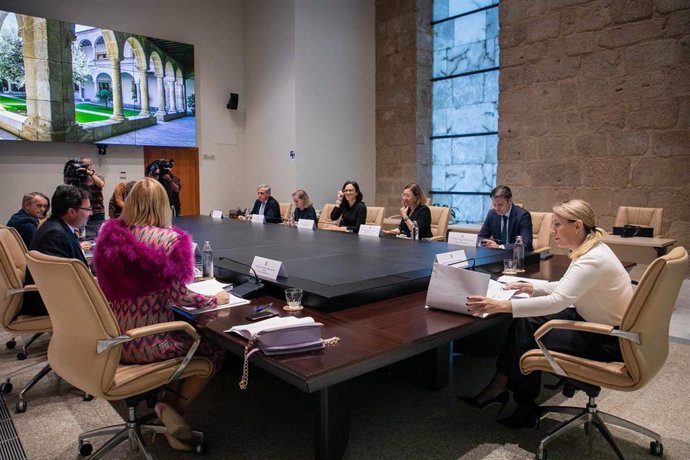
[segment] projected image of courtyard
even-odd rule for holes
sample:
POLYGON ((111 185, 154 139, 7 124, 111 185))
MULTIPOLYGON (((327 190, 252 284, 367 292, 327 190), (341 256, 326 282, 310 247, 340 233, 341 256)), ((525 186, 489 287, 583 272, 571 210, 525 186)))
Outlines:
MULTIPOLYGON (((113 114, 112 108, 107 108, 103 106, 90 103, 77 103, 75 106, 75 121, 78 123, 86 123, 96 121, 104 121, 109 119, 113 114)), ((22 115, 26 116, 26 103, 25 98, 17 96, 12 96, 0 95, 0 110, 4 109, 22 115)), ((137 116, 140 112, 133 110, 123 109, 124 116, 129 117, 137 116)))

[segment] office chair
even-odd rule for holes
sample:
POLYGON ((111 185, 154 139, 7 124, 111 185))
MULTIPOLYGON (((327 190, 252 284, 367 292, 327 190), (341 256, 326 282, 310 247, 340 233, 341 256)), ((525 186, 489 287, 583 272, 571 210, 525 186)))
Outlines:
POLYGON ((431 223, 432 241, 446 241, 450 216, 450 207, 431 206, 429 207, 431 214, 431 223))
POLYGON ((365 223, 368 225, 382 226, 383 224, 385 207, 373 207, 367 206, 367 214, 365 223))
POLYGON ((536 455, 537 460, 546 459, 546 447, 558 437, 584 423, 587 433, 592 425, 599 430, 619 457, 623 456, 606 424, 612 424, 638 432, 653 439, 650 444, 650 454, 661 456, 664 450, 660 435, 634 423, 598 410, 596 399, 602 387, 622 391, 635 391, 645 386, 662 368, 668 355, 669 329, 670 318, 688 265, 688 256, 685 248, 677 247, 668 254, 653 261, 646 270, 628 306, 618 329, 612 326, 594 323, 563 320, 551 320, 535 331, 535 338, 540 349, 530 350, 521 357, 520 366, 524 374, 534 371, 553 373, 565 379, 564 392, 565 396, 571 396, 576 388, 584 391, 590 398, 585 408, 555 406, 541 407, 542 416, 551 411, 575 415, 541 440, 536 455), (623 362, 600 362, 549 350, 541 342, 541 338, 552 329, 571 329, 619 337, 623 362))
POLYGON ((653 237, 661 237, 663 208, 651 208, 637 207, 619 206, 616 217, 613 225, 617 227, 622 227, 626 225, 632 225, 644 227, 650 227, 654 229, 653 232, 653 237))
MULTIPOLYGON (((19 315, 24 301, 24 292, 37 291, 36 285, 24 286, 26 266, 25 255, 27 251, 23 241, 15 229, 0 226, 0 327, 14 334, 32 334, 31 338, 24 343, 22 351, 18 353, 17 359, 24 360, 28 355, 28 346, 43 333, 50 332, 52 328, 50 317, 46 315, 42 316, 19 315)), ((17 370, 11 373, 0 386, 0 392, 9 393, 13 387, 11 379, 39 367, 40 371, 24 386, 19 394, 19 399, 16 404, 16 413, 25 412, 27 405, 25 394, 51 370, 47 360, 17 370)), ((17 345, 14 338, 6 343, 7 348, 13 348, 17 345)))
POLYGON ((539 252, 539 253, 551 250, 551 240, 552 236, 551 231, 551 227, 553 219, 553 212, 530 212, 532 221, 533 235, 533 242, 534 252, 539 252))
POLYGON ((326 203, 323 207, 319 216, 317 227, 319 229, 327 229, 332 226, 337 226, 337 222, 330 219, 330 215, 336 204, 326 203))
MULTIPOLYGON (((147 433, 166 433, 165 426, 143 424, 137 417, 135 408, 138 402, 147 398, 154 391, 175 380, 194 376, 209 377, 213 367, 209 359, 193 357, 200 341, 200 335, 189 323, 178 321, 156 324, 121 332, 117 321, 103 293, 86 266, 79 260, 54 257, 31 251, 26 256, 28 266, 42 293, 53 323, 53 335, 48 350, 48 359, 55 372, 66 381, 91 395, 108 400, 125 400, 128 407, 128 417, 125 424, 96 429, 79 435, 79 454, 90 455, 93 449, 89 439, 96 436, 113 435, 90 459, 99 458, 123 441, 128 440, 130 451, 142 450, 148 459, 154 458, 142 436, 147 433), (148 364, 120 364, 122 344, 148 335, 181 330, 196 339, 186 356, 148 364)), ((203 432, 194 431, 196 453, 203 454, 205 449, 203 432)))
POLYGON ((279 203, 281 217, 283 221, 283 222, 287 222, 289 220, 291 209, 291 203, 279 203))

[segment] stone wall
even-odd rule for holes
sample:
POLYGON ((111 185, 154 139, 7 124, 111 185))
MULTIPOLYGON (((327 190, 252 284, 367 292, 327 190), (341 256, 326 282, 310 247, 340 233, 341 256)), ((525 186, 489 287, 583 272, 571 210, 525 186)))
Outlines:
MULTIPOLYGON (((432 48, 431 22, 432 0, 376 0, 376 206, 386 206, 386 216, 399 214, 401 189, 409 182, 416 182, 425 190, 429 190, 431 182, 431 70, 432 48)), ((365 202, 373 206, 371 198, 367 199, 365 190, 365 202)))
POLYGON ((554 202, 576 197, 589 201, 596 210, 601 228, 611 229, 618 206, 663 207, 663 235, 677 239, 679 244, 690 247, 690 2, 682 0, 507 0, 500 5, 500 43, 501 55, 498 183, 510 184, 516 199, 531 210, 548 211, 554 202))

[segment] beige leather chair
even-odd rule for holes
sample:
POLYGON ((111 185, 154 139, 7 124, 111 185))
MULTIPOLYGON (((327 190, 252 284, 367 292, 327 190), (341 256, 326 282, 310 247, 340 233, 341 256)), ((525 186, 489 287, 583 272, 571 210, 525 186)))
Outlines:
MULTIPOLYGON (((542 414, 558 412, 576 415, 542 440, 537 451, 537 459, 545 458, 546 446, 561 435, 582 424, 587 428, 593 425, 602 433, 619 457, 623 458, 612 436, 606 427, 605 422, 633 430, 653 438, 649 448, 652 454, 661 455, 663 450, 661 438, 658 434, 638 425, 615 416, 598 411, 596 400, 601 387, 615 390, 631 392, 644 387, 663 367, 668 355, 670 317, 688 266, 688 256, 685 248, 677 247, 668 254, 653 261, 646 270, 626 310, 619 329, 603 324, 562 320, 551 320, 535 331, 535 338, 541 349, 530 350, 522 356, 520 364, 523 373, 538 371, 553 373, 566 379, 564 394, 570 396, 575 389, 581 389, 589 395, 589 402, 585 408, 555 406, 542 408, 542 414), (556 352, 549 352, 541 343, 541 338, 552 329, 573 329, 619 337, 623 362, 600 362, 556 352)), ((629 398, 634 401, 634 394, 629 398)))
POLYGON ((552 245, 551 242, 552 237, 551 228, 553 217, 553 212, 530 212, 532 221, 533 235, 533 244, 534 252, 542 252, 549 251, 552 245))
MULTIPOLYGON (((79 452, 82 456, 91 454, 92 446, 88 439, 96 436, 113 435, 90 459, 98 458, 121 442, 127 440, 131 451, 135 451, 137 447, 143 451, 147 458, 153 458, 146 446, 142 435, 146 433, 165 433, 165 426, 140 424, 135 411, 136 403, 145 395, 174 380, 193 376, 208 377, 212 371, 212 363, 207 359, 193 357, 200 340, 200 335, 189 323, 178 321, 152 325, 121 332, 117 321, 100 288, 86 266, 79 260, 54 257, 31 251, 27 255, 27 264, 43 296, 53 324, 53 334, 48 350, 48 359, 56 374, 74 386, 94 396, 108 400, 126 400, 128 407, 128 419, 126 424, 93 430, 79 435, 79 452), (184 331, 196 340, 185 357, 148 364, 132 365, 120 364, 121 348, 123 343, 145 336, 170 331, 184 331)), ((197 454, 205 450, 202 432, 194 431, 197 454)))
POLYGON ((450 208, 447 207, 431 206, 429 208, 431 212, 431 228, 432 236, 431 240, 436 241, 446 241, 450 216, 450 208))
POLYGON ((383 207, 375 207, 367 206, 366 225, 373 225, 382 226, 383 224, 385 208, 383 207))
MULTIPOLYGON (((23 241, 15 229, 6 227, 0 226, 0 327, 14 334, 32 334, 31 338, 25 342, 17 357, 20 361, 28 356, 28 346, 41 334, 52 331, 52 324, 49 316, 38 316, 18 315, 24 300, 24 292, 37 290, 35 285, 24 286, 26 265, 25 256, 27 250, 23 241)), ((51 370, 46 360, 12 372, 0 386, 0 392, 9 393, 12 389, 11 379, 39 367, 40 371, 24 387, 19 394, 19 399, 16 405, 16 411, 20 413, 25 411, 27 405, 24 396, 34 385, 51 370)), ((7 348, 13 348, 17 345, 14 338, 6 343, 7 348)))
POLYGON ((653 236, 656 237, 661 237, 662 220, 663 208, 653 208, 635 207, 619 206, 616 218, 613 225, 617 227, 622 227, 625 225, 634 225, 644 227, 650 227, 654 229, 653 236))
POLYGON ((283 222, 285 222, 289 220, 291 208, 291 203, 279 203, 280 209, 281 219, 282 217, 283 222))
POLYGON ((335 206, 335 204, 327 203, 323 207, 319 216, 318 225, 317 224, 318 229, 327 229, 332 226, 337 226, 337 222, 330 219, 331 212, 335 206))

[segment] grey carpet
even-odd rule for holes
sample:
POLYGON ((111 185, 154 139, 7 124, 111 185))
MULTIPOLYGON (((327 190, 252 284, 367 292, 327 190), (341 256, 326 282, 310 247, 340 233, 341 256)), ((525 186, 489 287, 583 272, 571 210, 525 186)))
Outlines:
MULTIPOLYGON (((493 359, 463 356, 454 361, 452 386, 434 393, 382 370, 354 380, 351 402, 350 439, 345 459, 531 459, 541 437, 558 423, 555 414, 544 420, 539 429, 511 430, 495 423, 497 408, 481 411, 466 406, 457 400, 458 394, 474 394, 487 382, 493 371, 493 359)), ((188 416, 193 427, 205 431, 209 449, 207 459, 305 459, 313 457, 313 399, 252 366, 249 388, 242 393, 238 388, 241 369, 239 359, 231 358, 226 367, 211 383, 188 416)), ((29 459, 52 459, 77 458, 77 437, 80 432, 110 424, 121 423, 125 405, 99 400, 82 402, 81 393, 51 374, 27 394, 28 410, 22 414, 13 413, 19 389, 31 376, 27 374, 13 380, 14 390, 5 399, 29 459)), ((677 317, 686 317, 690 309, 690 285, 687 280, 672 320, 680 338, 671 342, 668 362, 653 381, 639 392, 627 393, 603 390, 598 404, 602 410, 631 420, 661 434, 664 441, 664 459, 690 459, 690 400, 686 384, 690 380, 688 330, 677 317)), ((549 459, 579 460, 593 458, 616 458, 598 432, 588 437, 579 428, 549 447, 549 459)), ((611 431, 628 459, 649 459, 649 439, 615 426, 611 431)), ((40 358, 35 353, 24 363, 15 360, 16 352, 0 346, 0 376, 40 358)), ((558 393, 543 390, 542 402, 561 405, 584 405, 586 398, 580 393, 570 401, 558 393)), ((172 451, 160 436, 153 445, 158 459, 188 459, 196 456, 172 451)), ((135 458, 123 446, 107 458, 116 459, 135 458)), ((36 348, 45 350, 48 339, 42 338, 36 348)), ((0 344, 7 340, 7 334, 1 333, 0 344)))

